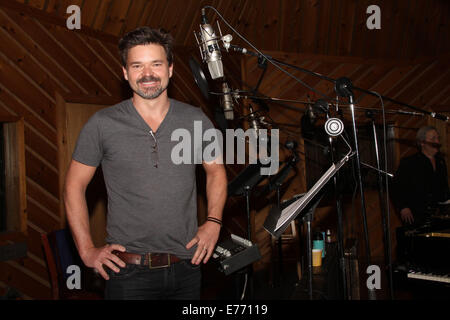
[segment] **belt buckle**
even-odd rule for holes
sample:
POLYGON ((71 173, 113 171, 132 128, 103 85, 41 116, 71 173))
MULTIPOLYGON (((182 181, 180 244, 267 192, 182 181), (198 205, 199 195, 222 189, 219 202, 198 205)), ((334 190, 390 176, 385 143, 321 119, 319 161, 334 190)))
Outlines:
POLYGON ((163 265, 159 266, 152 266, 152 264, 151 253, 148 254, 149 264, 149 269, 156 269, 170 267, 170 254, 167 253, 167 258, 168 264, 163 265))

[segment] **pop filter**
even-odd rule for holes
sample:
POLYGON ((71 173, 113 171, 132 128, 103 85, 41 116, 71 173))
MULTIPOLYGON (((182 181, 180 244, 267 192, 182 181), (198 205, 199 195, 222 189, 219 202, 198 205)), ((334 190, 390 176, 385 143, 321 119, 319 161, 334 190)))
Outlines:
POLYGON ((189 61, 189 65, 191 69, 195 81, 206 100, 209 100, 210 95, 209 94, 209 89, 207 80, 203 71, 197 61, 192 57, 190 57, 189 61))

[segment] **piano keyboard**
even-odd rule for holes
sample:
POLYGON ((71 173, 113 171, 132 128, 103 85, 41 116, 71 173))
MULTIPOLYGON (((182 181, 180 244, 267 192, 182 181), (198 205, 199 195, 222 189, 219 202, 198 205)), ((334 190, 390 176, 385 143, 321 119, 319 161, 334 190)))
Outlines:
POLYGON ((448 275, 437 275, 432 273, 412 272, 408 272, 407 276, 408 278, 424 280, 439 282, 446 283, 450 283, 450 276, 448 275))

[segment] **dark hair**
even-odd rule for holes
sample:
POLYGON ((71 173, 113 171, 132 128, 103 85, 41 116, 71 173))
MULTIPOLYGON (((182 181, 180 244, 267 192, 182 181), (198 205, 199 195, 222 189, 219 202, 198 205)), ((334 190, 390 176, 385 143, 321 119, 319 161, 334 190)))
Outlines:
POLYGON ((172 51, 173 45, 173 37, 169 33, 162 29, 153 29, 149 27, 141 27, 127 33, 120 39, 119 44, 119 51, 123 67, 126 67, 127 61, 128 51, 132 48, 138 45, 154 44, 158 44, 162 46, 165 50, 169 66, 171 66, 173 62, 173 55, 172 51))

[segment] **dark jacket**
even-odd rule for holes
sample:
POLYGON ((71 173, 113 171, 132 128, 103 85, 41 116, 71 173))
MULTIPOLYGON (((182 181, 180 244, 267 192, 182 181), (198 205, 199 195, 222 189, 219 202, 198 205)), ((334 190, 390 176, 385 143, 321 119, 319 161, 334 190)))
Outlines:
POLYGON ((402 159, 393 180, 392 191, 392 200, 398 212, 404 208, 410 208, 414 217, 414 224, 419 225, 423 224, 427 215, 432 213, 438 202, 445 201, 449 198, 449 188, 447 178, 447 170, 445 161, 440 154, 436 154, 436 170, 434 171, 431 161, 421 151, 411 156, 402 159))

